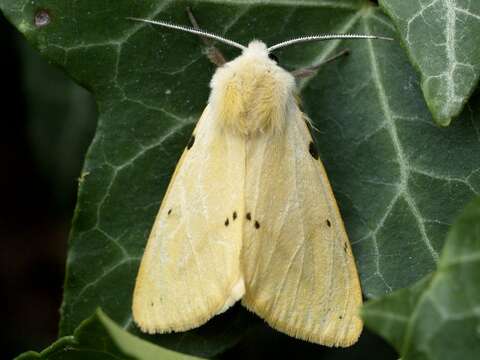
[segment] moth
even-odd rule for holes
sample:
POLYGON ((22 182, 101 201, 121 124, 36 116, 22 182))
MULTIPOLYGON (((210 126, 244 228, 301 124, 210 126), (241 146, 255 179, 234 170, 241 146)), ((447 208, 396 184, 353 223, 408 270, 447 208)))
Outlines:
MULTIPOLYGON (((197 34, 208 42, 214 40, 239 48, 242 54, 227 63, 217 49, 209 53, 209 58, 219 65, 210 83, 211 91, 208 102, 178 163, 153 225, 137 276, 133 297, 133 319, 143 332, 154 333, 184 331, 202 325, 215 315, 223 312, 239 300, 247 308, 262 317, 273 328, 297 338, 329 346, 349 346, 357 341, 363 327, 359 312, 362 301, 361 289, 352 250, 328 179, 308 127, 309 118, 300 110, 294 76, 279 65, 272 51, 301 42, 335 39, 376 39, 381 37, 366 35, 318 35, 296 38, 268 47, 259 40, 252 41, 246 46, 200 29, 190 13, 194 28, 159 21, 131 18, 135 20, 197 34)), ((295 73, 300 76, 314 72, 315 67, 295 73)))

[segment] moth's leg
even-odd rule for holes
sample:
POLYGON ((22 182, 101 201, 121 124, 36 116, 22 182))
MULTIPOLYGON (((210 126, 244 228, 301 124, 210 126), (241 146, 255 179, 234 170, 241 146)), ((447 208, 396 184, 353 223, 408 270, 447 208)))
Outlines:
MULTIPOLYGON (((206 47, 206 55, 210 61, 214 64, 218 66, 222 66, 227 62, 221 51, 216 48, 213 40, 205 37, 200 37, 204 43, 206 47)), ((186 10, 191 23, 194 29, 201 30, 189 6, 186 10)))
POLYGON ((341 57, 349 55, 350 51, 349 49, 345 49, 340 52, 314 66, 303 68, 298 69, 291 72, 292 75, 296 78, 303 78, 308 77, 313 75, 317 72, 319 68, 325 64, 335 60, 341 57))

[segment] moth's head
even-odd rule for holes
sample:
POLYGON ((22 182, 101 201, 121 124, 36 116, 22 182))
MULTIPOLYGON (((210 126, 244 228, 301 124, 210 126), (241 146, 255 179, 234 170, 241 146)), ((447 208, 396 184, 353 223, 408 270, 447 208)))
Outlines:
POLYGON ((274 54, 270 52, 266 44, 259 40, 254 40, 249 43, 247 47, 243 49, 242 54, 225 65, 239 71, 253 72, 260 77, 268 76, 279 77, 279 81, 283 80, 286 71, 279 66, 278 59, 274 54))
POLYGON ((252 40, 248 45, 243 51, 242 53, 244 56, 257 59, 259 61, 267 61, 270 63, 278 63, 278 59, 272 54, 274 53, 269 52, 267 47, 265 43, 261 41, 257 40, 252 40))
POLYGON ((216 120, 226 128, 247 135, 268 131, 277 131, 282 129, 289 103, 294 103, 295 80, 291 74, 279 66, 275 60, 270 57, 267 47, 263 42, 254 39, 242 52, 238 57, 218 68, 211 80, 210 108, 216 120))

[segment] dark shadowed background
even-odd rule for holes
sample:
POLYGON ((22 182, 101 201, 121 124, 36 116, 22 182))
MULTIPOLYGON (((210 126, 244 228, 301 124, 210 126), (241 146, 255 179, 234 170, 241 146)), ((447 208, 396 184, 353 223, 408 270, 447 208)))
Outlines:
POLYGON ((57 336, 68 233, 74 206, 77 183, 85 150, 93 134, 96 120, 95 105, 89 93, 72 82, 59 70, 50 65, 31 49, 18 32, 0 15, 0 31, 2 82, 1 80, 2 125, 0 147, 0 160, 2 171, 0 178, 0 281, 3 295, 4 333, 1 337, 2 358, 9 359, 26 350, 40 350, 52 343, 57 336))

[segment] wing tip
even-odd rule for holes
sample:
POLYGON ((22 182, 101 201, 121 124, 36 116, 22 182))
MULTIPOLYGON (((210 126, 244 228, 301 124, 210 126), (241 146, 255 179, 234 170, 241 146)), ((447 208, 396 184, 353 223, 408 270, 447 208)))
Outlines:
POLYGON ((195 309, 184 309, 180 312, 170 307, 160 306, 156 306, 149 300, 135 292, 133 299, 132 306, 132 318, 134 323, 139 327, 142 332, 150 334, 160 334, 185 331, 198 327, 202 325, 215 315, 217 309, 222 304, 216 303, 205 304, 195 309))
MULTIPOLYGON (((154 307, 154 303, 147 299, 141 291, 135 289, 132 304, 132 317, 135 324, 140 328, 142 332, 150 334, 162 334, 166 333, 187 331, 201 326, 207 322, 216 315, 224 312, 233 305, 242 297, 245 292, 245 286, 242 278, 239 278, 230 288, 232 289, 223 296, 219 296, 215 299, 210 299, 194 309, 184 309, 180 312, 170 311, 165 307, 154 307)), ((170 310, 175 309, 172 306, 170 310)))
POLYGON ((142 309, 134 306, 132 308, 132 317, 135 324, 139 327, 142 332, 150 334, 162 334, 174 332, 181 332, 190 330, 198 327, 204 324, 215 315, 215 310, 210 309, 205 312, 196 314, 188 319, 174 316, 163 317, 163 319, 167 318, 167 320, 158 321, 157 319, 162 318, 162 316, 158 316, 151 311, 142 309), (172 321, 171 319, 176 319, 172 321))
POLYGON ((330 347, 349 347, 357 342, 363 330, 363 322, 359 316, 354 316, 354 323, 350 325, 349 331, 339 335, 337 332, 329 332, 320 334, 313 331, 314 330, 299 326, 293 326, 283 321, 270 311, 268 307, 262 306, 249 301, 246 298, 242 298, 242 305, 266 321, 268 325, 277 330, 288 335, 298 339, 330 347))

